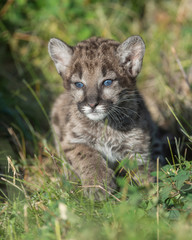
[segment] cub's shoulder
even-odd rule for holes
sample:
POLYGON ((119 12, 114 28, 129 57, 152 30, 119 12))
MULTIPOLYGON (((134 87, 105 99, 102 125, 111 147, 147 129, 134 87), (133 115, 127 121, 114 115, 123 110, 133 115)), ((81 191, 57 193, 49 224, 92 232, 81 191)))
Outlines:
POLYGON ((68 114, 70 106, 71 106, 72 102, 72 100, 68 93, 63 93, 58 97, 53 105, 51 113, 51 119, 53 124, 58 125, 59 125, 59 122, 63 122, 63 118, 68 114))
POLYGON ((71 96, 67 93, 62 93, 55 101, 54 106, 53 104, 53 109, 56 108, 60 108, 64 106, 69 106, 71 104, 72 100, 71 96))

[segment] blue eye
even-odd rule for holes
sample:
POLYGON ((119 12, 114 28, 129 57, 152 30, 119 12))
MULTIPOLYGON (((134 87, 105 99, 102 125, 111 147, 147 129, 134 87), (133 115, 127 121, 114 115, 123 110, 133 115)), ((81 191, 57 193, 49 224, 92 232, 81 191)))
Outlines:
POLYGON ((111 85, 113 81, 109 79, 107 81, 106 79, 103 83, 104 86, 110 86, 111 85))
POLYGON ((75 85, 77 88, 81 88, 85 85, 81 82, 76 82, 75 85))

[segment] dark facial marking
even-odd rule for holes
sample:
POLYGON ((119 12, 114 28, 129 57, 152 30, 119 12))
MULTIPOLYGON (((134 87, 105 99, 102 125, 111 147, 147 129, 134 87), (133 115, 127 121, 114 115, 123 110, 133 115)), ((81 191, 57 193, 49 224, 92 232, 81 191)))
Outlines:
POLYGON ((78 73, 80 80, 82 77, 82 67, 80 63, 78 62, 76 62, 74 66, 73 73, 73 74, 78 73))
POLYGON ((105 44, 103 44, 101 49, 103 50, 101 50, 103 54, 104 56, 106 54, 108 50, 108 46, 105 44))
POLYGON ((103 61, 105 64, 104 65, 106 69, 107 72, 107 70, 110 71, 114 71, 112 64, 112 62, 111 62, 106 58, 104 58, 103 61))
POLYGON ((58 126, 59 124, 59 118, 57 114, 56 113, 53 117, 53 123, 58 126))
POLYGON ((106 76, 107 70, 106 65, 102 65, 101 70, 104 78, 106 76))

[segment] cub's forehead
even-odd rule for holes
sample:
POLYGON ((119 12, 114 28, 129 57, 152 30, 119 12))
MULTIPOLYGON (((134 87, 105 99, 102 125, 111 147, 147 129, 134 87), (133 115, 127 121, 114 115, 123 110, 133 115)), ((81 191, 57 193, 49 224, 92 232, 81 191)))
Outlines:
POLYGON ((88 46, 92 48, 98 48, 99 46, 107 44, 107 45, 116 46, 120 44, 120 43, 116 41, 111 39, 107 39, 100 37, 91 37, 91 38, 84 40, 80 42, 75 46, 78 47, 82 47, 86 46, 84 47, 88 46))
POLYGON ((80 78, 82 77, 83 72, 87 72, 91 74, 95 73, 96 72, 101 72, 104 77, 110 70, 110 72, 114 71, 114 66, 116 55, 116 50, 119 45, 119 43, 113 40, 110 40, 102 38, 101 38, 94 37, 87 40, 81 42, 76 45, 73 49, 74 50, 71 67, 72 74, 77 73, 78 73, 80 78))
POLYGON ((88 61, 85 59, 81 59, 81 60, 72 65, 71 72, 71 78, 73 79, 77 79, 77 78, 81 79, 85 78, 86 79, 92 79, 94 78, 100 80, 98 79, 108 78, 115 79, 117 76, 118 71, 117 67, 116 67, 106 59, 103 61, 98 61, 97 59, 94 61, 88 61))
POLYGON ((97 37, 92 37, 92 38, 85 40, 77 44, 74 48, 74 55, 78 56, 81 58, 86 58, 90 60, 92 60, 95 58, 100 58, 110 54, 113 54, 119 45, 119 43, 113 40, 106 39, 97 37))

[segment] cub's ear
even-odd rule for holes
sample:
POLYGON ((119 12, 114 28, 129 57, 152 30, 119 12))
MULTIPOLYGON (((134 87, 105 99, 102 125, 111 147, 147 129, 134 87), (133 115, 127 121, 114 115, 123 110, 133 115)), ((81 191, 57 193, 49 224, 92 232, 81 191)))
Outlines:
POLYGON ((139 73, 141 69, 142 65, 142 63, 145 51, 145 45, 141 37, 139 36, 131 36, 121 44, 120 45, 117 49, 117 54, 119 58, 120 62, 120 64, 124 65, 125 69, 126 69, 129 76, 133 78, 135 78, 139 73))
POLYGON ((59 74, 64 76, 65 71, 66 69, 69 65, 73 54, 73 50, 72 47, 68 46, 67 44, 60 40, 56 38, 51 38, 48 44, 48 51, 50 56, 54 62, 57 70, 59 74))

